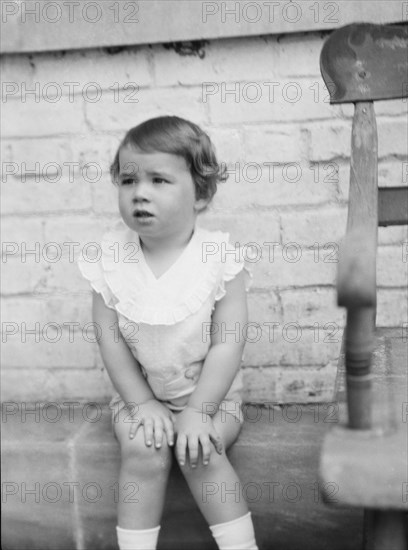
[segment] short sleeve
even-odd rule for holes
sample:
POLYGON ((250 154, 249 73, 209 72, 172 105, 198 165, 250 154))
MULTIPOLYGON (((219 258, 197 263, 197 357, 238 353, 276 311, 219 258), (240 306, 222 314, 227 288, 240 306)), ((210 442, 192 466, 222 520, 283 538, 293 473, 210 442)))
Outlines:
POLYGON ((91 286, 97 293, 101 294, 107 307, 114 309, 117 302, 109 287, 106 282, 100 259, 96 261, 86 259, 82 256, 80 256, 77 261, 78 268, 85 279, 89 281, 91 286))
POLYGON ((252 284, 253 276, 253 268, 254 264, 257 260, 257 252, 255 248, 249 245, 243 246, 233 245, 227 242, 221 251, 221 261, 224 267, 223 271, 223 275, 220 281, 215 297, 215 302, 221 299, 226 295, 225 283, 230 281, 239 273, 243 270, 244 272, 244 277, 245 289, 248 292, 252 284))

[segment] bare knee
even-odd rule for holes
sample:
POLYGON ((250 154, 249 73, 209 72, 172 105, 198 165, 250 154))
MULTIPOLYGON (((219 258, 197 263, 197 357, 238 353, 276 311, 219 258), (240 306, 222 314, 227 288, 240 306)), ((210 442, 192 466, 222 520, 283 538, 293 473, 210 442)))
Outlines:
POLYGON ((158 449, 154 445, 146 446, 144 438, 143 430, 139 430, 134 439, 130 439, 127 437, 120 438, 122 467, 130 474, 142 474, 146 477, 151 476, 158 476, 167 475, 170 469, 172 462, 172 453, 165 438, 163 438, 163 445, 158 449))

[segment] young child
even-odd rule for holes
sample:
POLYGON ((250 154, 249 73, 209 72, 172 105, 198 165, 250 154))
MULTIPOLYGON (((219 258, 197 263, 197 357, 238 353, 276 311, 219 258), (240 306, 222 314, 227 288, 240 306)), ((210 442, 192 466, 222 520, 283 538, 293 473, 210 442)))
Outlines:
POLYGON ((114 431, 121 448, 117 536, 120 550, 155 549, 157 543, 165 493, 173 452, 196 501, 220 549, 257 549, 251 517, 242 494, 238 478, 226 455, 226 450, 236 440, 242 425, 240 368, 244 344, 241 330, 247 321, 246 293, 249 273, 240 250, 228 243, 228 234, 204 229, 196 225, 197 216, 211 201, 219 181, 225 180, 225 171, 218 165, 210 138, 197 125, 173 115, 149 120, 129 130, 119 147, 111 168, 112 181, 118 188, 119 209, 122 219, 112 230, 105 233, 101 243, 101 257, 94 262, 79 258, 80 271, 93 287, 93 319, 101 327, 99 346, 104 363, 117 393, 111 401, 114 431), (130 487, 137 487, 137 498, 129 498, 130 487))

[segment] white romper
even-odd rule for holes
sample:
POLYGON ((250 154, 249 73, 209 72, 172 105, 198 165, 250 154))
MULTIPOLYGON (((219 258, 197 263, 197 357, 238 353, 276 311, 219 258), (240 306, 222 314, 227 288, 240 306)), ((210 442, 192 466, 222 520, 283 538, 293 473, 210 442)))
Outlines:
MULTIPOLYGON (((80 255, 78 262, 79 269, 95 291, 101 294, 106 305, 117 312, 119 329, 142 371, 156 398, 165 403, 172 411, 181 411, 186 405, 190 394, 194 391, 206 356, 210 348, 211 318, 216 302, 225 295, 224 283, 231 280, 244 268, 246 290, 249 289, 251 279, 250 266, 243 254, 243 249, 228 242, 229 235, 220 231, 210 231, 196 225, 193 235, 182 253, 167 271, 157 279, 145 260, 138 235, 121 220, 103 235, 99 252, 94 259, 80 255)), ((233 414, 239 421, 243 420, 241 409, 242 374, 239 370, 219 409, 233 414)), ((115 415, 126 405, 117 392, 109 403, 115 415)), ((203 410, 211 414, 215 412, 215 404, 208 403, 203 410)), ((238 327, 239 335, 242 338, 242 327, 238 327)), ((230 330, 236 327, 218 327, 230 330)))

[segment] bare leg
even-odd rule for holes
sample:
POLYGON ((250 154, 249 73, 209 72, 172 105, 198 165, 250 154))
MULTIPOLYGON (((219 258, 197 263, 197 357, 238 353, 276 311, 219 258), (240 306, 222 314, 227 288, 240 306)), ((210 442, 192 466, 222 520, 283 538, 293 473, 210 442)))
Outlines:
POLYGON ((124 529, 148 529, 159 525, 162 517, 165 493, 172 460, 172 449, 168 447, 167 440, 164 434, 162 448, 156 449, 153 445, 149 447, 145 446, 143 426, 138 431, 133 440, 129 439, 130 424, 127 410, 121 410, 114 425, 115 433, 121 447, 121 464, 119 480, 118 525, 124 529))
POLYGON ((227 522, 243 516, 249 511, 242 493, 242 487, 238 477, 224 451, 237 439, 241 427, 233 415, 219 411, 213 418, 214 425, 223 441, 224 450, 221 456, 214 449, 211 454, 210 463, 204 467, 200 458, 196 468, 191 468, 188 460, 181 470, 197 504, 209 525, 227 522))

